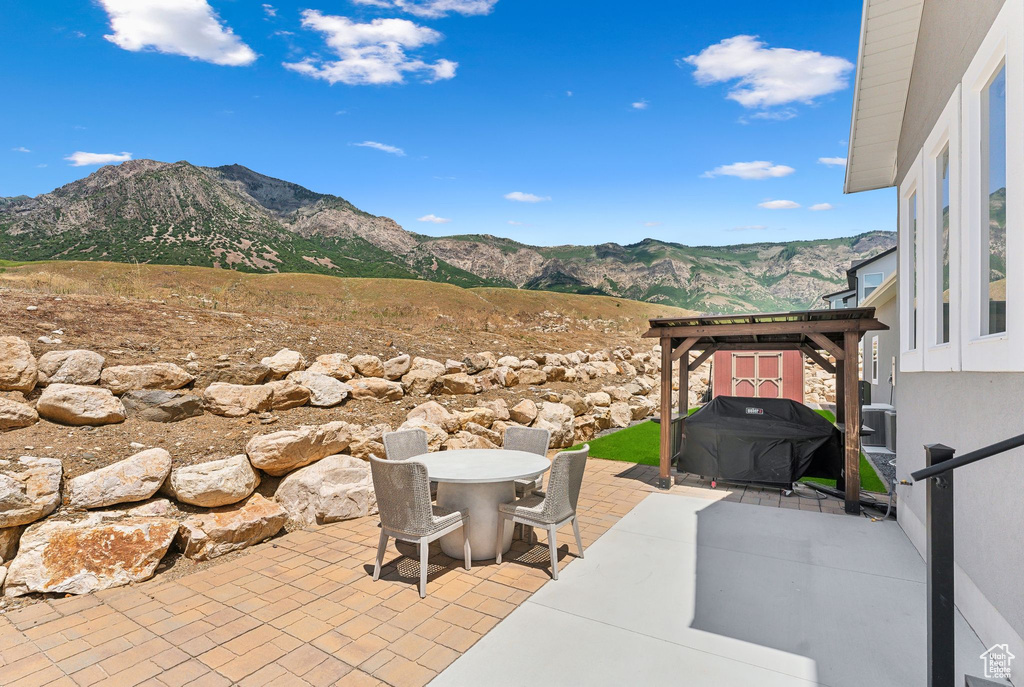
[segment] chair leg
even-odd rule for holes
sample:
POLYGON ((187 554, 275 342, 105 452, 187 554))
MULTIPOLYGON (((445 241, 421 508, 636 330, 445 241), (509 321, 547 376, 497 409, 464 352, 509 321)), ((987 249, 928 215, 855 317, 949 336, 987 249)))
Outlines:
POLYGON ((495 559, 497 565, 502 563, 502 557, 503 542, 505 518, 500 512, 497 521, 497 534, 496 555, 495 559))
POLYGON ((584 559, 584 554, 582 542, 578 524, 578 520, 575 515, 572 520, 573 528, 579 553, 579 558, 584 559))
POLYGON ((425 538, 421 538, 419 543, 420 561, 420 577, 419 588, 420 598, 425 598, 426 594, 426 585, 427 581, 429 545, 425 538))
POLYGON ((465 570, 469 571, 472 567, 471 560, 471 548, 469 539, 467 526, 464 524, 462 528, 464 543, 465 570))
POLYGON ((379 541, 377 554, 373 576, 372 580, 376 581, 379 580, 380 573, 383 560, 388 542, 388 536, 382 528, 379 541))
POLYGON ((549 547, 552 569, 552 579, 557 581, 558 577, 557 542, 556 527, 552 525, 547 528, 548 533, 549 547))

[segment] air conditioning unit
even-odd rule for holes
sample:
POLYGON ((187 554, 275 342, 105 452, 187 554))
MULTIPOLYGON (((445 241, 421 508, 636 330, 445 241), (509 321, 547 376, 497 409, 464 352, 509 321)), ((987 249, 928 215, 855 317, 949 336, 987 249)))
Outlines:
POLYGON ((896 410, 887 410, 885 413, 885 445, 887 449, 895 453, 896 451, 896 410))
POLYGON ((888 428, 886 423, 885 414, 893 410, 891 405, 886 404, 874 404, 870 405, 865 405, 862 409, 862 424, 874 430, 870 433, 864 433, 862 437, 862 442, 864 446, 884 447, 888 447, 888 428))

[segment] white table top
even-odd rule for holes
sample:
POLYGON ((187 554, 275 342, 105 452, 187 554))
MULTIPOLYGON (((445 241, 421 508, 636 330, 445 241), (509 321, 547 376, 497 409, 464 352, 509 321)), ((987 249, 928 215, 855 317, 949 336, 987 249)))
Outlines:
POLYGON ((504 482, 535 477, 547 471, 551 464, 547 458, 530 452, 498 449, 461 449, 429 453, 409 459, 426 464, 429 477, 432 481, 451 483, 483 483, 504 482))

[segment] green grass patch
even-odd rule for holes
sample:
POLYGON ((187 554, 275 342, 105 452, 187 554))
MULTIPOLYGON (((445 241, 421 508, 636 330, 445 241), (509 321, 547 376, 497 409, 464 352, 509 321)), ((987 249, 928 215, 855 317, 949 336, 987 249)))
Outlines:
MULTIPOLYGON (((590 457, 655 466, 659 465, 660 425, 651 421, 642 423, 590 440, 590 457)), ((862 452, 860 462, 861 488, 867 492, 885 493, 884 485, 862 452)), ((806 477, 800 481, 813 482, 835 488, 836 480, 806 477)), ((817 410, 818 413, 831 422, 835 421, 834 415, 826 410, 817 410)), ((572 450, 582 447, 582 443, 574 446, 572 450)), ((689 411, 691 415, 699 409, 694 408, 689 411)))

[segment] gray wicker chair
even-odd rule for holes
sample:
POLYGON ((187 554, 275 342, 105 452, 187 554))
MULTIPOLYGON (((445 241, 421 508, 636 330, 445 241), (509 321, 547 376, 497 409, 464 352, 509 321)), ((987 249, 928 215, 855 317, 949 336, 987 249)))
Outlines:
MULTIPOLYGON (((550 441, 550 432, 546 429, 515 426, 510 426, 505 431, 502 445, 504 449, 529 452, 546 457, 550 441)), ((515 485, 517 497, 522 497, 542 487, 542 475, 532 480, 516 480, 515 485)))
POLYGON ((399 540, 418 544, 420 563, 419 593, 421 598, 425 598, 428 567, 429 543, 462 527, 464 542, 465 570, 471 570, 471 548, 465 527, 469 517, 468 511, 451 511, 432 504, 430 499, 428 473, 425 465, 415 461, 389 461, 370 456, 371 472, 381 523, 381 532, 373 576, 374 581, 378 580, 389 537, 399 540))
MULTIPOLYGON (((590 445, 584 445, 581 450, 560 452, 553 459, 546 492, 535 492, 513 502, 499 505, 498 532, 498 542, 502 541, 506 520, 534 527, 541 527, 547 530, 552 569, 552 579, 558 580, 557 543, 557 529, 567 522, 572 522, 580 559, 584 557, 576 510, 590 445)), ((496 558, 497 563, 501 563, 500 546, 496 558)))
MULTIPOLYGON (((393 461, 405 460, 428 453, 429 449, 427 431, 418 428, 383 433, 383 440, 386 459, 393 461)), ((430 482, 430 493, 432 498, 436 497, 438 486, 436 482, 430 482)))

